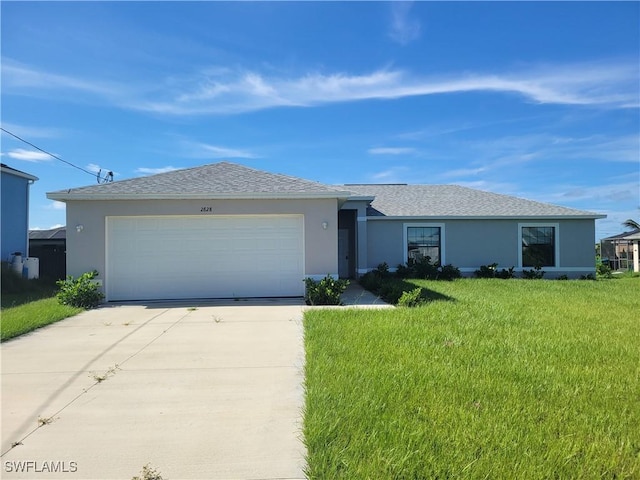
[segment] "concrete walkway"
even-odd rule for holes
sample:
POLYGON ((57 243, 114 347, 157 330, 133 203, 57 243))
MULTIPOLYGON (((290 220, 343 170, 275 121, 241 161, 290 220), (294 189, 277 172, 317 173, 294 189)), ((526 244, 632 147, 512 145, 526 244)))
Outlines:
POLYGON ((344 305, 348 307, 369 308, 393 308, 393 306, 385 302, 379 297, 364 289, 360 284, 353 280, 351 280, 349 285, 341 297, 341 300, 344 305))
POLYGON ((81 314, 2 345, 2 467, 1 478, 61 479, 132 479, 147 463, 167 479, 304 479, 304 449, 301 432, 303 346, 301 322, 303 307, 302 299, 224 302, 108 306, 81 314))

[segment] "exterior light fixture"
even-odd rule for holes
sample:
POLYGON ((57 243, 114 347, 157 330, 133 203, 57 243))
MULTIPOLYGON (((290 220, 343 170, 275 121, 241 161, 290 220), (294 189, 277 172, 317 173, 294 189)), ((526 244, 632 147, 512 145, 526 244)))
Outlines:
POLYGON ((76 224, 76 231, 79 233, 83 231, 84 227, 82 224, 78 224, 77 226, 76 224))
POLYGON ((323 221, 322 223, 322 227, 325 231, 328 227, 328 223, 327 221, 323 221))

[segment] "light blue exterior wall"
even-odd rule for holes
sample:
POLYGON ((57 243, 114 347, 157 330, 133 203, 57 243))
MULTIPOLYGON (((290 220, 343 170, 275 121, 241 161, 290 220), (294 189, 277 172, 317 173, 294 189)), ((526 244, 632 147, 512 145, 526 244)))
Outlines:
POLYGON ((562 275, 573 277, 589 274, 595 274, 595 221, 591 219, 457 219, 453 220, 443 219, 386 219, 384 220, 368 220, 367 225, 367 270, 375 269, 380 263, 386 262, 393 270, 397 265, 406 263, 406 250, 404 230, 407 224, 441 224, 445 230, 442 234, 444 241, 442 247, 445 263, 459 267, 464 274, 470 275, 482 265, 498 263, 498 268, 506 268, 515 267, 516 271, 521 271, 520 258, 521 247, 519 231, 523 224, 542 224, 556 226, 558 240, 556 266, 542 268, 546 273, 544 278, 552 278, 562 275))
POLYGON ((29 181, 28 179, 5 172, 3 167, 0 186, 1 194, 1 255, 0 259, 4 261, 10 261, 14 252, 21 252, 25 257, 28 253, 28 220, 29 198, 29 181))

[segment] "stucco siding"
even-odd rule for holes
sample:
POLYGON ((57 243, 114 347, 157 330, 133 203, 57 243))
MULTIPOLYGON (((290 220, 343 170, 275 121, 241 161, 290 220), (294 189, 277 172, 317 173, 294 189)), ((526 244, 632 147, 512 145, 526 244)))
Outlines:
POLYGON ((5 261, 10 260, 13 253, 20 251, 25 257, 28 252, 28 200, 29 188, 27 179, 8 174, 3 172, 1 178, 1 231, 1 259, 5 261))
POLYGON ((566 220, 560 222, 560 267, 572 267, 591 268, 595 270, 595 222, 592 220, 566 220))
POLYGON ((112 216, 211 215, 304 214, 304 240, 305 276, 323 276, 327 274, 337 274, 338 269, 337 260, 337 199, 315 199, 310 200, 177 200, 103 201, 67 201, 67 273, 75 276, 87 271, 98 270, 101 279, 105 271, 106 231, 106 217, 112 216), (82 232, 77 232, 76 225, 82 225, 82 232), (327 221, 327 230, 323 229, 322 223, 327 221), (211 212, 201 212, 211 206, 211 212))
POLYGON ((517 266, 518 258, 518 239, 517 222, 506 220, 455 220, 445 222, 446 235, 444 248, 446 257, 446 263, 462 268, 471 268, 476 269, 481 265, 486 265, 498 262, 500 268, 508 268, 512 266, 517 266))
POLYGON ((522 270, 519 261, 520 250, 519 231, 521 224, 541 224, 558 226, 559 256, 556 260, 556 266, 543 268, 548 272, 545 278, 552 278, 564 274, 573 277, 595 272, 595 223, 593 219, 543 220, 539 219, 515 220, 444 220, 440 219, 418 220, 405 220, 372 220, 367 222, 368 242, 368 258, 367 269, 375 269, 380 263, 385 262, 392 268, 405 262, 404 228, 409 224, 442 224, 444 229, 442 249, 445 263, 458 267, 466 274, 471 274, 482 265, 498 263, 500 269, 514 267, 518 270, 522 270))
POLYGON ((367 224, 367 244, 368 262, 367 267, 371 269, 376 267, 380 264, 386 262, 392 268, 404 263, 403 226, 403 221, 369 221, 367 224))

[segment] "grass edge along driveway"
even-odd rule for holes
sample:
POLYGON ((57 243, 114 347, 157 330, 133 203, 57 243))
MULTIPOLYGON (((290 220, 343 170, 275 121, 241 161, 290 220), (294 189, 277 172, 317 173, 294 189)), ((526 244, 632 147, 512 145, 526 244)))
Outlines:
POLYGON ((449 298, 416 309, 374 310, 315 310, 306 312, 304 321, 306 349, 304 435, 308 453, 308 476, 312 479, 337 478, 359 479, 370 478, 640 478, 640 330, 637 316, 640 309, 640 278, 599 281, 460 280, 453 282, 414 281, 449 298))
POLYGON ((75 315, 83 311, 83 309, 60 304, 53 293, 52 296, 37 299, 14 306, 10 306, 2 309, 0 313, 0 329, 1 333, 0 337, 2 342, 6 341, 45 326, 75 315))

